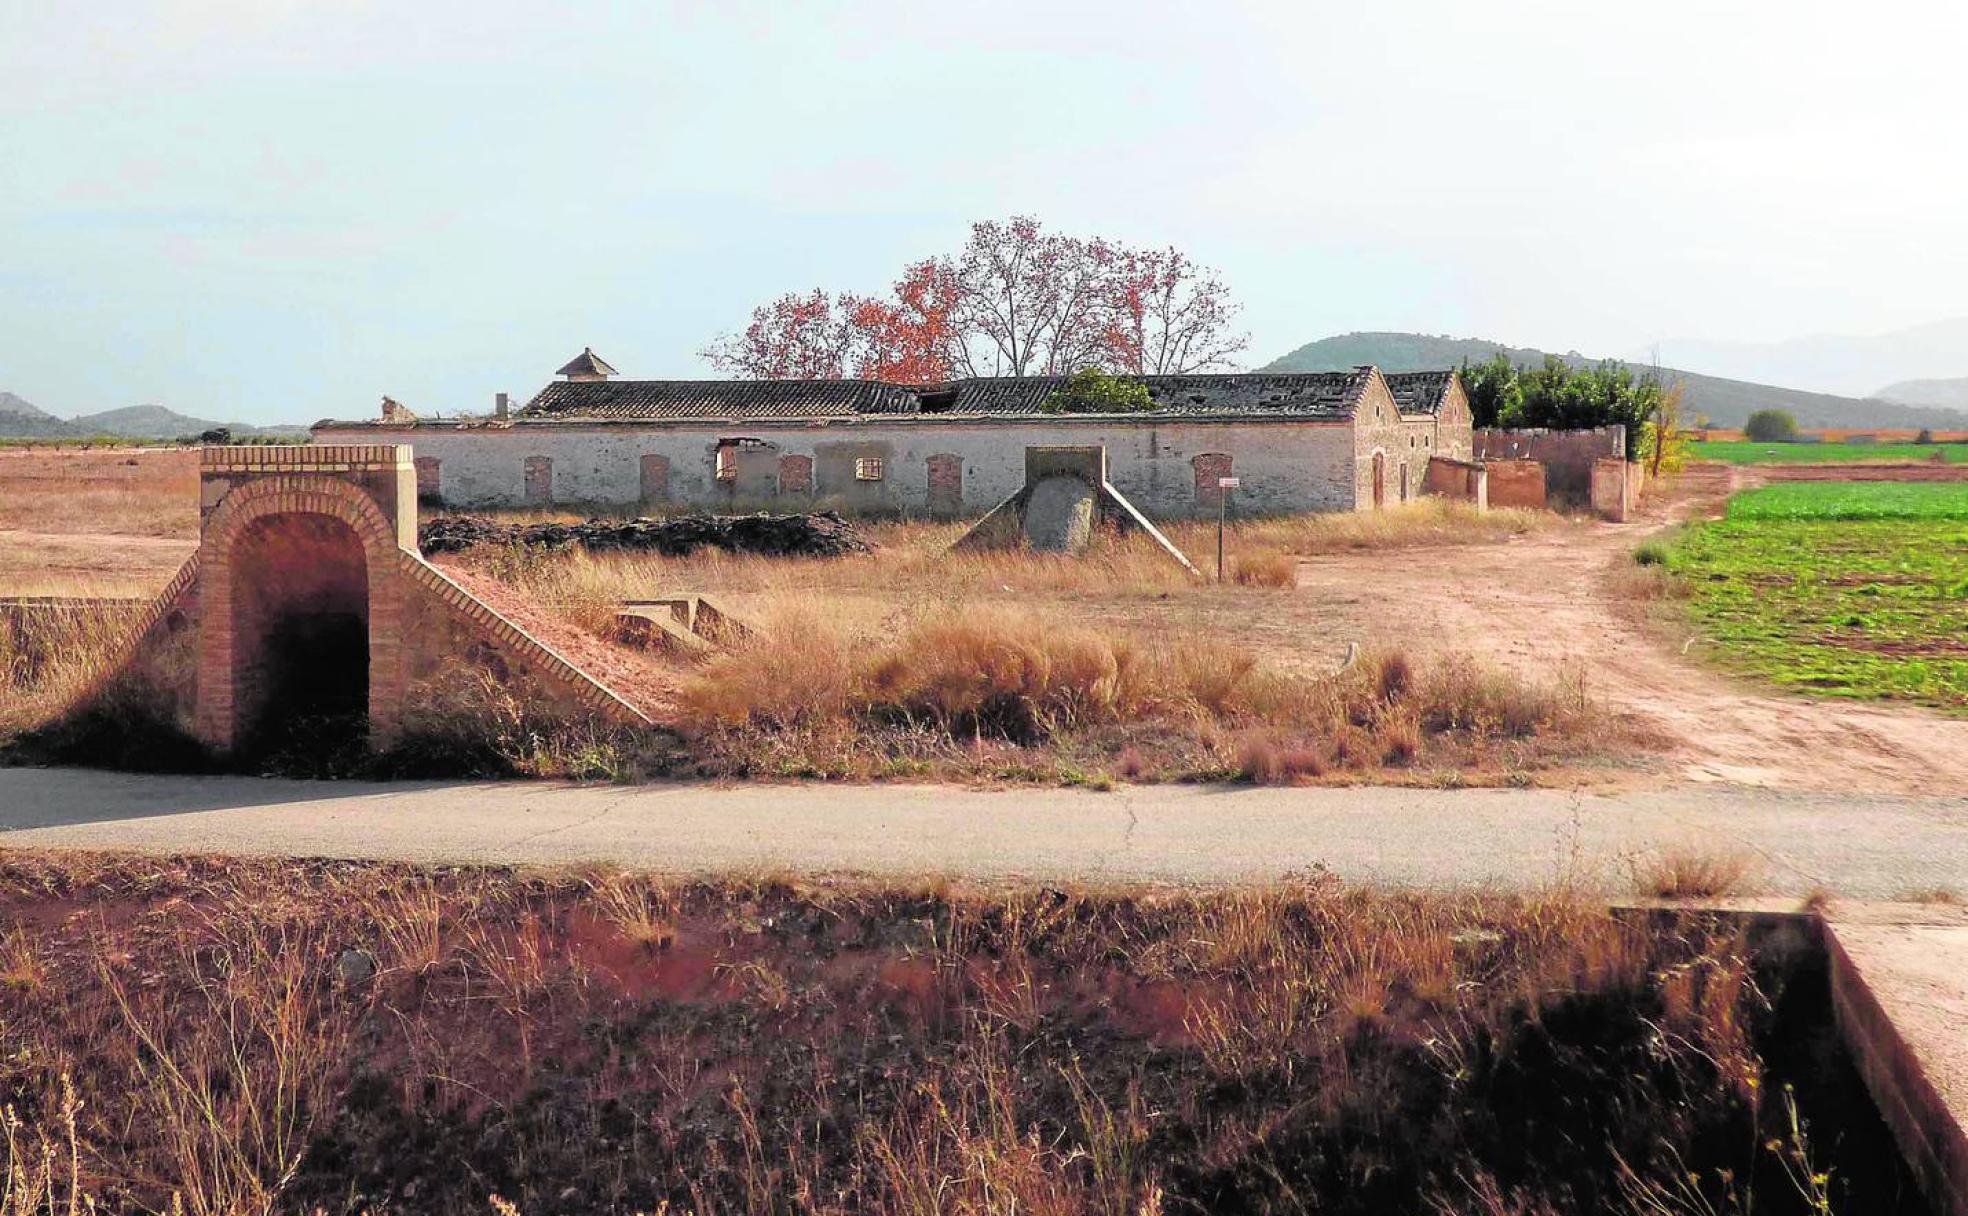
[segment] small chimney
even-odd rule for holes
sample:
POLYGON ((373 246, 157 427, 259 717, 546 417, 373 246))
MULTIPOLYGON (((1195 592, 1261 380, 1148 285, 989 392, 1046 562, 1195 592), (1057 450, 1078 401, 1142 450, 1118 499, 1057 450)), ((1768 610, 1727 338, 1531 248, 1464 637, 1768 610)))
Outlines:
POLYGON ((509 395, 505 392, 498 392, 495 397, 494 419, 498 421, 507 421, 509 417, 509 395))

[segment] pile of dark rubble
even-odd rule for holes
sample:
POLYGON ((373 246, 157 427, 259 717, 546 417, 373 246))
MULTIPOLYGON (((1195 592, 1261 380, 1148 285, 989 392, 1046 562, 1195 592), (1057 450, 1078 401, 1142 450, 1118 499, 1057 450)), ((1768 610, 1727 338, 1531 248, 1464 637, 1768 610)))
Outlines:
POLYGON ((678 557, 709 547, 732 553, 771 556, 833 557, 869 552, 873 549, 839 513, 830 511, 806 514, 755 514, 739 516, 685 515, 658 519, 592 520, 582 523, 501 523, 465 515, 432 518, 419 528, 419 546, 426 555, 453 553, 487 544, 560 550, 578 546, 592 552, 635 551, 678 557))

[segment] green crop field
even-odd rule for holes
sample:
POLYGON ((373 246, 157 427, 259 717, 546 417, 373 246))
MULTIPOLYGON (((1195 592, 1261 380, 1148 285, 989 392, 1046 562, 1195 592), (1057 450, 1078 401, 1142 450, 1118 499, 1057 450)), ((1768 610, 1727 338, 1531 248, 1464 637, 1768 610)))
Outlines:
POLYGON ((1968 486, 1871 483, 1778 485, 1733 499, 1727 518, 1691 527, 1667 552, 1667 566, 1689 589, 1690 611, 1727 666, 1796 690, 1846 697, 1905 700, 1968 712, 1968 486))
POLYGON ((1790 482, 1742 494, 1729 501, 1727 512, 1729 519, 1762 519, 1804 521, 1838 521, 1886 519, 1919 520, 1943 519, 1968 520, 1968 483, 1816 482, 1790 482))
POLYGON ((1909 443, 1871 444, 1832 443, 1768 443, 1744 441, 1710 441, 1691 444, 1689 451, 1692 459, 1718 461, 1734 464, 1808 464, 1812 463, 1923 462, 1934 460, 1937 454, 1950 463, 1968 462, 1968 444, 1956 443, 1926 445, 1909 443))

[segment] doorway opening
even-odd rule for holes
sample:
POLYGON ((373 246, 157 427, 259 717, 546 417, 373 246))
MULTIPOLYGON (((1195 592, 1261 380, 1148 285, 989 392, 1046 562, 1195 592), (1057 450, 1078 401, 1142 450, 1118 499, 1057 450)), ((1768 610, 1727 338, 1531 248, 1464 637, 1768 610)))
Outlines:
POLYGON ((275 514, 256 519, 244 529, 231 550, 234 662, 233 681, 237 752, 267 770, 331 774, 355 763, 366 743, 369 705, 369 580, 363 544, 353 528, 332 516, 313 514, 275 514))

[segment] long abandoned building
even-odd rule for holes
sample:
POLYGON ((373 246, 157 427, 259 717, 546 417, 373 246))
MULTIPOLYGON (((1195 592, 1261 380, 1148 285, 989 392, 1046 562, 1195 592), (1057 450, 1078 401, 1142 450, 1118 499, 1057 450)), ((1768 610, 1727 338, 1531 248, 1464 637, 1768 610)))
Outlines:
POLYGON ((1223 477, 1239 479, 1233 503, 1240 512, 1273 513, 1367 509, 1420 496, 1433 457, 1467 462, 1473 449, 1472 414, 1454 371, 1384 374, 1372 366, 1315 374, 1211 374, 1140 377, 1154 408, 1131 413, 1057 413, 1045 408, 1065 377, 969 379, 930 387, 862 380, 628 381, 587 349, 523 407, 468 419, 422 418, 387 398, 379 419, 317 422, 313 440, 325 444, 409 443, 415 450, 419 496, 461 508, 565 506, 640 510, 792 508, 952 517, 982 514, 1022 487, 1028 446, 1105 446, 1113 485, 1152 516, 1170 518, 1215 513, 1223 477))

